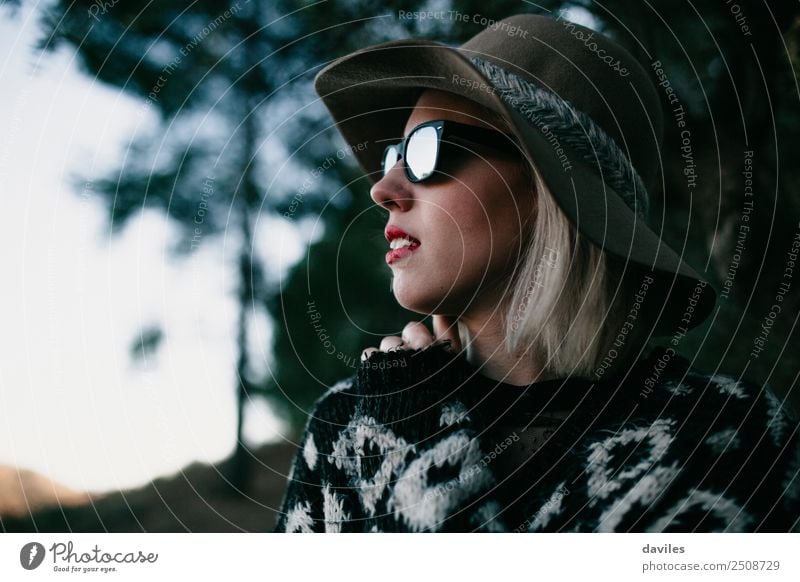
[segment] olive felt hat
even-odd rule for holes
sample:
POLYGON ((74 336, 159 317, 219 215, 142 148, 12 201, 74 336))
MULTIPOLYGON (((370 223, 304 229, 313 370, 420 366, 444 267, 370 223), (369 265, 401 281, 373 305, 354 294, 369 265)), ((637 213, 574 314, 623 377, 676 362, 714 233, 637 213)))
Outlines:
POLYGON ((590 241, 634 267, 651 284, 642 286, 655 319, 655 334, 668 334, 697 325, 712 311, 717 296, 711 286, 648 226, 648 189, 653 189, 662 175, 660 157, 663 115, 657 90, 644 68, 622 47, 595 31, 565 20, 522 13, 492 24, 458 48, 424 39, 409 39, 373 45, 334 60, 317 74, 315 87, 372 183, 382 177, 381 162, 384 145, 401 139, 406 121, 422 90, 429 88, 450 92, 481 104, 501 116, 507 122, 528 160, 537 168, 561 209, 575 226, 590 241))

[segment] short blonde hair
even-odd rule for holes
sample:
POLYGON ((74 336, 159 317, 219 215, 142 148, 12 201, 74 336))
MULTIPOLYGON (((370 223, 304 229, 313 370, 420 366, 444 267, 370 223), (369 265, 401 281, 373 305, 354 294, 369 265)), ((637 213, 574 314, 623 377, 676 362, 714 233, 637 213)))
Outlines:
POLYGON ((630 363, 635 351, 643 346, 646 325, 641 321, 626 331, 620 343, 620 333, 633 300, 635 271, 607 253, 580 234, 558 205, 535 167, 525 164, 531 180, 532 194, 536 196, 536 210, 530 227, 527 248, 513 275, 509 300, 504 312, 505 348, 518 353, 527 349, 543 366, 543 376, 550 378, 578 376, 596 379, 610 375, 630 363))

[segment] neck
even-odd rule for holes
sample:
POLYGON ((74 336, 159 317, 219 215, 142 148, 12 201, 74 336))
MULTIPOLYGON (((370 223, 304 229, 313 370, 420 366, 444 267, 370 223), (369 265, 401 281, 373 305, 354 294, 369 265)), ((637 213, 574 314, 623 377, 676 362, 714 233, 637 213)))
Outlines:
POLYGON ((501 316, 495 306, 488 314, 483 315, 470 313, 459 318, 461 337, 467 361, 473 366, 480 369, 482 375, 492 380, 519 386, 526 386, 535 382, 544 380, 543 367, 537 360, 527 345, 523 349, 513 352, 506 351, 504 340, 505 336, 501 316))

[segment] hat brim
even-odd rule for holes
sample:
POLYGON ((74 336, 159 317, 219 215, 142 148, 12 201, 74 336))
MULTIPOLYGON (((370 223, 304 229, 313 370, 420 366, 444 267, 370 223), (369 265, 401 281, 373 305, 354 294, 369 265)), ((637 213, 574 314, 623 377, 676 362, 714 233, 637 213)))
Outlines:
MULTIPOLYGON (((509 124, 529 159, 535 164, 560 207, 580 232, 596 245, 623 260, 632 261, 639 269, 658 278, 659 312, 654 314, 655 335, 673 334, 676 329, 688 329, 700 323, 714 308, 716 294, 712 287, 650 228, 602 179, 597 170, 590 167, 574 152, 568 155, 570 170, 565 170, 563 154, 559 155, 543 133, 494 91, 486 90, 492 84, 469 60, 468 56, 492 57, 488 55, 465 55, 458 49, 435 41, 409 39, 384 43, 360 50, 335 60, 318 73, 315 80, 315 89, 329 110, 369 180, 374 183, 380 178, 383 144, 388 140, 397 140, 402 136, 405 124, 420 92, 429 88, 455 93, 478 103, 502 116, 509 124)), ((561 149, 569 152, 568 146, 560 144, 561 149)))

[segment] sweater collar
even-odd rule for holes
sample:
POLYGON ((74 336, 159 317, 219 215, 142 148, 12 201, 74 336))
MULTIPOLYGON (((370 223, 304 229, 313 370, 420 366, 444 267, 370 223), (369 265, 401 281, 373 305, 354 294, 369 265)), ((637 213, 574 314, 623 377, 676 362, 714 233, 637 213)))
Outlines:
POLYGON ((481 374, 479 369, 467 362, 464 353, 453 354, 438 343, 422 349, 387 352, 375 352, 359 367, 357 389, 361 396, 369 398, 378 397, 388 398, 396 404, 398 401, 439 402, 453 398, 460 400, 470 409, 481 409, 491 416, 520 414, 527 417, 544 411, 569 410, 586 406, 593 402, 607 404, 611 400, 634 400, 640 392, 644 381, 661 362, 667 361, 659 374, 659 381, 685 373, 689 366, 686 360, 667 348, 655 347, 630 368, 616 375, 594 380, 576 376, 539 381, 526 386, 518 386, 493 380, 481 374))

